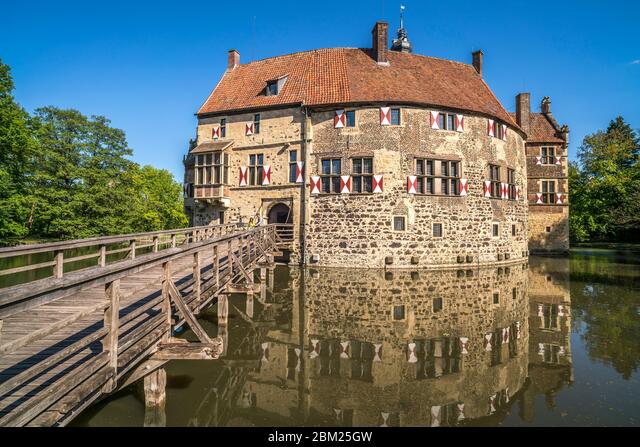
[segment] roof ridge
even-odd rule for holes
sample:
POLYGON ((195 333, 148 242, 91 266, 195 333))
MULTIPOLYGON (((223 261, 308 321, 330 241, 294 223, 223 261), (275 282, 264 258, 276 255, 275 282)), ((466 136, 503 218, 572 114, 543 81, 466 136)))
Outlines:
POLYGON ((240 66, 247 66, 256 63, 267 61, 271 59, 283 58, 285 57, 305 54, 308 53, 312 53, 329 50, 340 50, 357 49, 361 48, 349 47, 325 47, 323 48, 319 48, 308 50, 304 50, 296 52, 279 55, 274 56, 270 56, 265 58, 253 60, 243 64, 240 64, 240 66))

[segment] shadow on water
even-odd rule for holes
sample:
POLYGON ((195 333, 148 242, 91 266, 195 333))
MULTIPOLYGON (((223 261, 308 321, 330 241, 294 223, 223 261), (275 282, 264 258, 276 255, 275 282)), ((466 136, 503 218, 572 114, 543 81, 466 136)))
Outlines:
MULTIPOLYGON (((630 262, 631 254, 578 251, 569 258, 532 257, 528 265, 466 271, 406 271, 388 272, 373 270, 275 268, 263 306, 256 299, 253 324, 241 316, 248 311, 244 296, 232 296, 228 326, 218 326, 215 306, 200 316, 204 327, 212 335, 222 335, 226 340, 225 361, 172 361, 165 366, 168 380, 165 415, 167 426, 383 426, 608 425, 636 425, 640 409, 637 367, 640 361, 638 297, 639 264, 630 262), (254 359, 239 366, 234 359, 254 359)), ((73 423, 87 426, 144 425, 149 409, 145 410, 142 382, 136 383, 86 410, 73 423)), ((193 340, 189 330, 180 335, 193 340)))

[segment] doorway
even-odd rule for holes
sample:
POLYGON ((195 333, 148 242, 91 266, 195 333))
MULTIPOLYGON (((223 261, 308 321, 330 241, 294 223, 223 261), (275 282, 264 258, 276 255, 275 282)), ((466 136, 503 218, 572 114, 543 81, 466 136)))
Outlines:
POLYGON ((293 222, 292 215, 290 207, 283 203, 279 203, 272 207, 268 214, 268 221, 271 225, 273 223, 280 224, 292 224, 293 222))

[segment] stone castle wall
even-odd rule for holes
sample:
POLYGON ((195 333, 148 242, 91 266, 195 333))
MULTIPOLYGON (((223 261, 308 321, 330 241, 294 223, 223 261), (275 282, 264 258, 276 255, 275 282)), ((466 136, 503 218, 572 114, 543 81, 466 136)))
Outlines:
POLYGON ((465 129, 464 133, 430 129, 430 110, 402 107, 401 126, 380 126, 379 108, 358 109, 356 128, 333 129, 333 111, 313 115, 313 140, 308 175, 318 175, 322 157, 341 157, 343 175, 351 173, 350 156, 373 156, 374 173, 384 175, 384 192, 369 194, 321 194, 311 197, 308 217, 306 261, 314 254, 319 256, 319 264, 329 266, 350 265, 368 267, 384 267, 386 256, 393 256, 393 266, 411 266, 413 260, 423 266, 456 264, 458 255, 473 256, 473 262, 489 263, 499 261, 507 253, 512 260, 522 258, 526 249, 527 226, 526 173, 523 141, 521 135, 510 129, 507 142, 487 135, 487 118, 465 115, 465 129), (407 176, 414 175, 414 157, 431 157, 461 161, 461 177, 470 180, 468 197, 415 195, 407 193, 407 176), (516 170, 516 181, 522 193, 521 199, 516 201, 483 197, 483 182, 489 179, 488 162, 501 165, 502 182, 507 182, 507 167, 516 170), (405 232, 393 231, 393 216, 406 216, 407 227, 405 232), (433 238, 432 223, 443 223, 444 238, 433 238), (492 225, 499 222, 500 237, 492 237, 492 225), (512 237, 512 224, 516 229, 516 235, 512 237))

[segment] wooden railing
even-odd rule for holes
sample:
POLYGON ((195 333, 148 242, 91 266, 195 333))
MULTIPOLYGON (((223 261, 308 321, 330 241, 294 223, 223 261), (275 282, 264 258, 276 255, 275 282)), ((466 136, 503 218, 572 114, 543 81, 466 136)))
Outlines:
POLYGON ((23 245, 12 247, 0 248, 0 260, 6 260, 4 264, 9 264, 13 258, 26 265, 8 268, 0 268, 0 277, 22 273, 24 277, 13 283, 24 283, 50 276, 61 279, 66 273, 89 267, 104 267, 112 263, 126 259, 134 259, 141 254, 156 253, 165 249, 226 235, 242 229, 238 224, 225 224, 227 225, 205 226, 167 230, 153 232, 101 237, 41 244, 23 245), (33 263, 29 263, 33 257, 41 259, 33 263), (28 275, 37 271, 39 275, 28 275), (48 275, 44 269, 51 269, 48 275))
POLYGON ((71 250, 79 246, 92 247, 145 239, 158 240, 151 246, 158 249, 139 257, 134 255, 123 260, 7 288, 0 290, 0 331, 0 397, 0 426, 33 425, 64 425, 103 393, 111 392, 125 381, 129 383, 144 374, 141 364, 144 360, 165 362, 178 353, 187 358, 212 359, 219 355, 220 341, 209 338, 195 319, 195 315, 217 297, 226 301, 229 290, 244 287, 253 294, 253 270, 258 263, 272 258, 271 252, 276 250, 276 225, 267 225, 249 229, 225 225, 217 227, 205 227, 40 245, 33 250, 71 250), (186 321, 201 342, 184 344, 174 342, 172 332, 186 321), (159 239, 164 233, 170 236, 170 246, 161 250, 159 239), (181 244, 177 239, 178 233, 185 236, 181 244), (237 286, 245 280, 246 286, 237 286))
POLYGON ((292 243, 294 239, 294 224, 272 224, 275 225, 276 245, 280 248, 291 248, 292 243))

